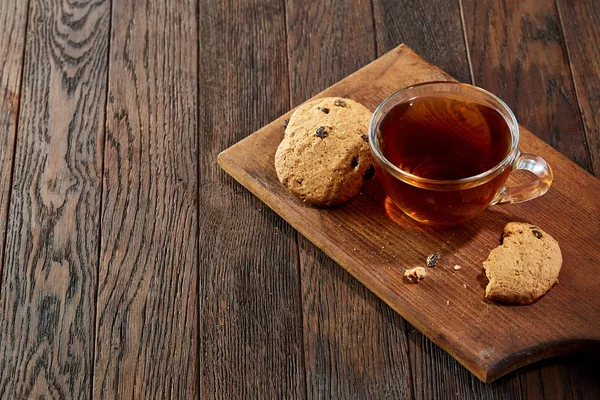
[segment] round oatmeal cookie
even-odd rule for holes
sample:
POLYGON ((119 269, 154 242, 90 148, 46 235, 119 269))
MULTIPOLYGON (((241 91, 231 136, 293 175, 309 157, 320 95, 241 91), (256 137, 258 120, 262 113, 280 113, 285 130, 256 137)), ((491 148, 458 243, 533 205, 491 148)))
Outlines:
POLYGON ((337 205, 347 201, 358 193, 363 183, 373 177, 374 169, 368 142, 368 127, 372 113, 362 105, 352 100, 334 97, 329 97, 306 102, 294 111, 285 130, 284 137, 277 150, 275 157, 275 168, 280 182, 293 194, 310 205, 322 207, 337 205))
POLYGON ((538 227, 527 223, 512 222, 505 225, 502 245, 492 250, 488 258, 483 264, 489 282, 486 288, 485 297, 497 301, 520 304, 529 304, 544 295, 558 280, 558 276, 563 262, 560 248, 557 241, 538 227))

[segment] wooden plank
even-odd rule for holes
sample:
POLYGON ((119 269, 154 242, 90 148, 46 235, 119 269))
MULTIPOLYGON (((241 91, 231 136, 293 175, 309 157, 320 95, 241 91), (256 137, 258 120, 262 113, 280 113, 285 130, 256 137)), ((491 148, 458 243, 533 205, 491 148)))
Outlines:
POLYGON ((598 94, 600 90, 600 51, 600 2, 593 0, 582 0, 577 2, 557 0, 557 5, 562 23, 562 28, 569 57, 570 65, 587 140, 592 166, 592 171, 596 177, 600 177, 600 98, 598 94))
POLYGON ((111 19, 110 68, 106 114, 106 135, 103 180, 102 228, 96 325, 96 351, 93 398, 134 398, 142 395, 153 398, 192 398, 198 395, 197 372, 197 270, 197 139, 196 122, 197 100, 197 34, 195 1, 179 1, 176 6, 168 7, 156 0, 139 1, 129 0, 113 2, 111 19))
POLYGON ((415 399, 455 399, 460 398, 495 399, 499 400, 529 398, 521 396, 520 380, 519 382, 520 373, 513 373, 505 376, 491 383, 484 383, 471 374, 453 358, 415 328, 409 327, 409 347, 414 379, 415 399))
POLYGON ((106 91, 109 1, 83 3, 31 1, 28 18, 26 47, 13 180, 6 244, 5 263, 0 301, 0 398, 89 398, 92 379, 94 323, 94 302, 98 261, 104 104, 106 91))
POLYGON ((305 384, 302 347, 302 325, 296 232, 260 201, 246 191, 218 168, 216 159, 219 152, 283 113, 289 108, 289 86, 286 60, 284 3, 278 0, 234 2, 210 1, 201 2, 199 17, 200 36, 199 69, 200 227, 200 311, 200 383, 202 397, 231 399, 244 398, 305 398, 305 384))
MULTIPOLYGON (((375 25, 377 34, 378 57, 395 48, 399 42, 404 42, 427 60, 438 66, 460 81, 470 83, 471 79, 461 20, 461 11, 458 2, 437 1, 409 1, 391 2, 383 0, 374 0, 375 25)), ((518 391, 519 382, 518 374, 514 374, 491 385, 485 384, 475 377, 446 352, 410 325, 408 330, 410 363, 416 399, 438 399, 461 396, 474 392, 483 397, 519 398, 518 391)))
POLYGON ((297 0, 286 3, 287 38, 290 73, 291 105, 297 105, 327 87, 332 85, 376 58, 372 14, 370 1, 363 0, 340 2, 330 1, 309 2, 297 0))
MULTIPOLYGON (((600 319, 600 299, 593 293, 600 280, 593 272, 598 252, 597 239, 600 234, 600 182, 521 126, 520 148, 544 157, 553 168, 555 179, 551 190, 542 197, 531 202, 490 208, 468 223, 444 230, 424 229, 395 209, 385 196, 377 180, 363 187, 362 194, 341 207, 326 209, 308 208, 296 199, 277 181, 272 159, 282 136, 281 120, 277 120, 220 154, 219 161, 222 167, 282 216, 303 234, 409 321, 484 381, 491 381, 515 369, 542 359, 579 350, 592 349, 600 342, 600 331, 596 322, 600 319), (564 261, 559 283, 539 301, 526 307, 508 307, 484 300, 485 283, 481 266, 492 248, 498 245, 503 227, 507 221, 534 221, 555 237, 561 246, 564 261), (404 267, 422 264, 427 256, 437 249, 446 263, 430 270, 429 278, 417 285, 407 285, 403 276, 404 267), (450 269, 455 263, 464 266, 459 273, 450 269)), ((404 45, 396 49, 319 94, 319 96, 344 95, 372 108, 397 89, 424 81, 451 79, 448 75, 427 63, 404 45)))
POLYGON ((473 71, 473 82, 499 96, 511 107, 520 123, 534 131, 537 136, 585 169, 591 172, 592 166, 580 117, 575 93, 572 82, 558 14, 553 1, 526 0, 514 2, 508 1, 493 1, 461 0, 464 17, 466 39, 473 71))
POLYGON ((594 355, 589 353, 584 355, 565 357, 559 357, 555 359, 545 361, 524 369, 521 375, 522 383, 523 397, 527 399, 542 399, 546 398, 555 399, 600 399, 600 377, 594 355))
MULTIPOLYGON (((589 171, 595 171, 594 160, 589 151, 577 104, 577 99, 572 82, 558 11, 554 2, 530 0, 518 2, 480 2, 472 0, 462 0, 465 22, 465 31, 474 73, 474 83, 496 93, 509 104, 522 124, 531 128, 541 138, 565 155, 589 171)), ((525 398, 539 397, 545 393, 564 393, 564 397, 568 397, 568 387, 575 383, 567 365, 556 363, 537 369, 528 369, 522 373, 520 379, 525 398), (565 386, 555 387, 552 383, 558 375, 561 380, 567 382, 565 386)), ((585 29, 598 23, 584 24, 582 20, 578 25, 585 29)), ((590 388, 596 386, 592 380, 585 383, 590 388)), ((595 48, 592 44, 588 39, 585 45, 595 48)), ((587 80, 593 86, 594 79, 587 80)))
POLYGON ((383 0, 373 0, 374 19, 378 57, 397 47, 402 42, 433 64, 441 68, 456 79, 462 82, 470 83, 471 79, 464 40, 464 35, 461 22, 461 15, 458 2, 450 2, 442 0, 401 0, 397 1, 383 0))
POLYGON ((25 32, 28 2, 0 2, 0 281, 1 283, 3 257, 5 244, 7 217, 11 188, 11 180, 19 105, 21 77, 23 62, 25 38, 25 32))
MULTIPOLYGON (((380 396, 395 398, 406 398, 412 395, 409 369, 405 322, 348 273, 339 267, 304 237, 299 236, 299 245, 302 291, 302 305, 304 321, 304 345, 308 398, 374 398, 380 396)), ((367 1, 342 2, 332 1, 308 2, 299 0, 286 3, 291 93, 291 106, 298 105, 319 91, 338 81, 376 58, 371 3, 367 1)))

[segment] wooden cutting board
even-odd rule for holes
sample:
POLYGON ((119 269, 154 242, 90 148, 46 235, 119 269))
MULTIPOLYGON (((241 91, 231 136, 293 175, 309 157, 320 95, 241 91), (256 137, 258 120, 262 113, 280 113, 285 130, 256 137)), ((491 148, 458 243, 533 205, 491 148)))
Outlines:
MULTIPOLYGON (((424 334, 452 355, 482 381, 489 382, 515 369, 539 360, 576 351, 600 349, 600 182, 522 127, 520 149, 546 158, 554 172, 554 184, 544 197, 525 203, 491 207, 474 219, 456 227, 438 230, 417 224, 401 213, 386 196, 376 178, 364 186, 361 194, 342 206, 328 209, 310 208, 291 196, 278 181, 273 164, 275 151, 283 136, 283 124, 290 112, 221 153, 218 160, 223 169, 253 193, 424 334), (536 303, 526 306, 510 306, 491 303, 483 298, 487 281, 481 267, 490 250, 499 245, 504 225, 510 221, 525 221, 538 225, 558 240, 563 253, 564 263, 559 277, 560 283, 536 303), (428 269, 428 278, 418 284, 408 284, 403 278, 404 268, 424 265, 426 257, 437 250, 442 256, 436 268, 428 269), (463 266, 455 272, 453 265, 463 266)), ((397 90, 420 82, 452 80, 450 76, 428 63, 406 46, 402 45, 316 96, 340 96, 353 99, 374 110, 379 103, 397 90)))

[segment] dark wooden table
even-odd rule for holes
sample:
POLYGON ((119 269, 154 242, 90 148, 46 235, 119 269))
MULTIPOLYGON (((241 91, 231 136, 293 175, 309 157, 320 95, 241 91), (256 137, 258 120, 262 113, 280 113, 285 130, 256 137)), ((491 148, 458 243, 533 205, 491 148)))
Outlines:
POLYGON ((514 109, 520 122, 596 177, 600 177, 600 2, 595 0, 451 1, 182 0, 170 2, 155 0, 0 0, 0 399, 38 398, 252 398, 495 398, 500 399, 561 398, 600 399, 597 356, 584 355, 560 358, 525 367, 487 386, 412 327, 216 166, 216 154, 295 106, 403 42, 461 81, 474 83, 499 95, 514 109))

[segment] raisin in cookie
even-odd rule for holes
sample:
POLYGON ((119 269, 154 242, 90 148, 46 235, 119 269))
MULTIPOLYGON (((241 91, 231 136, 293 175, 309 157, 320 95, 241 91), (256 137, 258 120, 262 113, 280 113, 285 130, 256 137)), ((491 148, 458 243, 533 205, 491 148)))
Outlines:
POLYGON ((359 103, 348 99, 330 97, 310 101, 297 108, 292 115, 286 127, 284 137, 277 150, 275 157, 275 167, 279 180, 288 190, 308 204, 322 207, 340 204, 355 196, 364 182, 374 176, 374 170, 367 137, 368 127, 372 113, 359 103))
POLYGON ((558 276, 563 262, 560 248, 556 240, 536 226, 525 223, 511 222, 506 225, 504 229, 503 244, 491 251, 488 258, 483 264, 489 283, 486 288, 485 296, 492 300, 510 303, 525 304, 531 303, 546 293, 558 280, 558 276))

